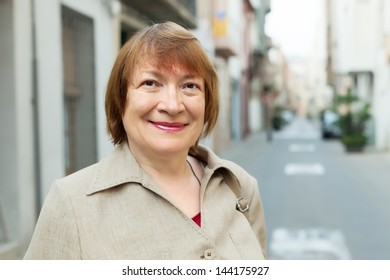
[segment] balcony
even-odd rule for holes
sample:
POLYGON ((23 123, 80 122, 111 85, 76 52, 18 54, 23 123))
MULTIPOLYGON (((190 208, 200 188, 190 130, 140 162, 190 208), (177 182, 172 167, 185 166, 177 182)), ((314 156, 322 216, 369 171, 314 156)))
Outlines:
POLYGON ((195 0, 122 0, 121 2, 125 5, 130 7, 134 9, 148 19, 153 22, 157 22, 172 21, 177 23, 187 28, 191 29, 196 28, 196 5, 195 0))

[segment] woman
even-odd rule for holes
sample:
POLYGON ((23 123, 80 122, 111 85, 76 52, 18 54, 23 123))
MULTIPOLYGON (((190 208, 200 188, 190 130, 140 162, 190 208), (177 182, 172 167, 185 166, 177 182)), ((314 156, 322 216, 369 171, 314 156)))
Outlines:
POLYGON ((120 50, 109 79, 106 96, 107 127, 116 147, 112 154, 95 165, 86 168, 55 182, 50 191, 43 207, 30 245, 24 259, 262 259, 265 255, 265 229, 263 212, 256 180, 235 164, 220 159, 208 149, 198 144, 200 138, 209 134, 216 123, 218 112, 218 79, 215 70, 197 39, 187 30, 172 22, 156 24, 137 33, 120 50))

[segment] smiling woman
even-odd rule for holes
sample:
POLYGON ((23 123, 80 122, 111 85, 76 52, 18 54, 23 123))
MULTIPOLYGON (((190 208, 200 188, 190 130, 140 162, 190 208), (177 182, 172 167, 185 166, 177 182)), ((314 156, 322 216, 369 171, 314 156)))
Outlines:
POLYGON ((199 42, 190 32, 174 23, 156 24, 141 31, 129 40, 119 52, 108 82, 106 97, 107 128, 116 146, 113 153, 98 163, 59 180, 54 183, 45 202, 25 259, 263 259, 265 255, 265 229, 263 209, 256 180, 236 164, 219 158, 208 148, 198 144, 200 137, 210 134, 218 117, 218 78, 215 70, 199 42))
POLYGON ((131 149, 138 159, 142 160, 146 150, 149 152, 148 158, 153 158, 173 153, 180 154, 183 159, 187 157, 188 153, 188 147, 195 147, 203 129, 205 114, 205 88, 203 78, 192 76, 184 66, 178 65, 173 67, 167 71, 147 61, 141 65, 136 65, 127 92, 126 107, 122 119, 128 142, 131 149))
MULTIPOLYGON (((204 136, 208 135, 212 130, 216 122, 219 110, 218 89, 218 78, 213 66, 198 40, 189 32, 181 27, 179 29, 175 23, 167 22, 163 31, 160 25, 155 25, 146 31, 138 33, 129 40, 123 47, 119 53, 111 74, 112 79, 109 80, 106 98, 106 107, 108 128, 113 138, 113 142, 117 144, 127 140, 127 135, 118 114, 124 112, 127 98, 127 91, 129 86, 136 86, 136 78, 142 78, 137 82, 142 82, 150 85, 155 84, 151 89, 156 89, 159 85, 158 80, 162 80, 166 76, 165 72, 174 74, 184 69, 186 73, 180 78, 197 78, 200 87, 202 86, 205 101, 204 136), (133 72, 138 72, 139 67, 149 67, 149 69, 142 69, 144 73, 137 73, 135 77, 133 72), (138 77, 142 74, 145 77, 138 77)), ((191 151, 195 152, 195 145, 191 151)))

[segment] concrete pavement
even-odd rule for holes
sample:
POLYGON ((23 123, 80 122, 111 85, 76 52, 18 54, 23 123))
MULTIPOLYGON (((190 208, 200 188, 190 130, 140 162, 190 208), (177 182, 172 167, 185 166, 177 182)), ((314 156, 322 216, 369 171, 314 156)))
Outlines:
MULTIPOLYGON (((267 230, 269 246, 273 237, 289 236, 279 229, 291 229, 292 235, 310 238, 327 235, 330 253, 332 242, 341 249, 333 258, 370 259, 390 259, 390 219, 387 215, 390 211, 390 153, 378 151, 369 146, 364 153, 346 153, 338 141, 322 141, 319 137, 318 124, 298 119, 282 131, 275 133, 272 142, 267 142, 265 133, 257 133, 240 142, 233 143, 229 149, 219 155, 225 158, 229 159, 239 164, 258 179, 266 214, 267 230), (323 168, 323 172, 314 173, 319 167, 323 168), (295 165, 294 169, 288 169, 289 164, 295 165), (292 174, 288 174, 288 170, 293 170, 292 174), (293 174, 302 171, 302 174, 293 174), (330 242, 333 237, 334 241, 330 242)), ((331 258, 328 254, 318 254, 311 258, 331 258)), ((290 254, 290 258, 305 258, 308 256, 290 254)), ((317 242, 317 246, 323 246, 317 242)), ((285 246, 291 246, 285 242, 285 246)))

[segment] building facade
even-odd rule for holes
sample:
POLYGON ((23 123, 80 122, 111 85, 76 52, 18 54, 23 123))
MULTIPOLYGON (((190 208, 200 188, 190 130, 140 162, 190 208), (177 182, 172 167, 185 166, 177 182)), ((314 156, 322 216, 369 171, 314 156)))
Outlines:
POLYGON ((79 1, 72 0, 56 1, 39 0, 31 1, 5 0, 0 3, 1 22, 0 33, 6 40, 1 40, 1 83, 1 117, 4 121, 0 126, 5 131, 0 149, 4 156, 1 161, 0 210, 0 258, 18 258, 24 251, 31 237, 40 208, 51 184, 54 180, 90 164, 109 152, 111 147, 106 134, 104 118, 104 99, 105 85, 115 54, 113 31, 113 12, 107 3, 93 0, 79 1))
POLYGON ((389 59, 388 55, 389 45, 389 23, 390 7, 386 0, 377 0, 357 1, 345 0, 339 1, 327 0, 328 26, 328 81, 334 90, 335 94, 343 94, 349 89, 362 100, 370 103, 372 118, 367 130, 372 145, 381 150, 390 150, 390 127, 388 106, 390 105, 389 59))

